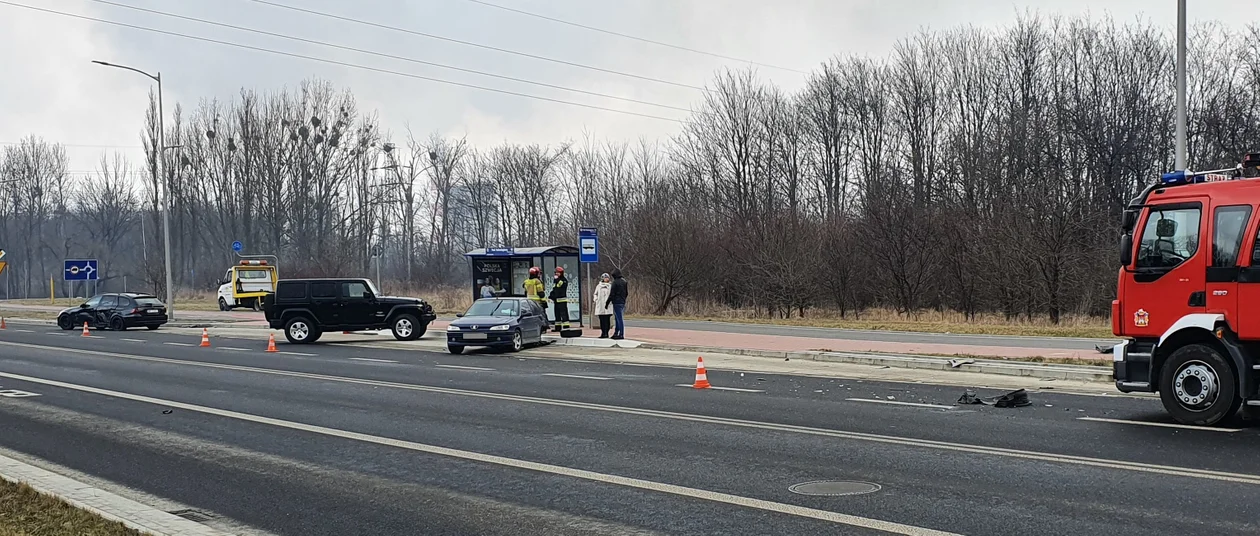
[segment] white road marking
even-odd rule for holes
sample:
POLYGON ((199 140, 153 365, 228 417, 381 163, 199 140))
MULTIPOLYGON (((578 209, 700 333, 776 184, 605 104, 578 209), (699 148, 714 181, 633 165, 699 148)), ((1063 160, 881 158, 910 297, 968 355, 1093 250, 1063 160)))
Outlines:
POLYGON ((119 340, 130 342, 139 343, 143 343, 147 342, 147 341, 139 339, 123 338, 119 340))
MULTIPOLYGON (((139 361, 248 372, 280 376, 402 389, 406 390, 552 406, 711 424, 720 424, 734 427, 796 433, 808 435, 982 455, 1049 462, 1171 476, 1260 485, 1260 475, 1237 473, 1032 451, 877 434, 693 414, 517 395, 309 373, 267 368, 192 361, 23 343, 0 341, 0 346, 53 350, 66 354, 79 354, 97 357, 109 357, 139 361)), ((0 372, 0 377, 23 378, 0 372)))
POLYGON ((233 351, 250 351, 250 350, 246 348, 228 347, 218 347, 216 348, 220 350, 233 351))
POLYGON ((382 363, 398 363, 398 361, 381 359, 365 358, 348 358, 351 360, 371 362, 382 363))
POLYGON ((854 398, 846 398, 847 401, 874 403, 918 407, 942 409, 953 409, 954 406, 941 405, 924 403, 905 402, 889 400, 854 398))
POLYGON ((190 343, 172 342, 166 342, 163 344, 167 345, 178 346, 189 347, 194 346, 194 345, 190 343))
POLYGON ((222 409, 44 379, 0 372, 0 376, 74 390, 245 421, 420 452, 464 460, 585 480, 732 505, 909 536, 961 536, 953 533, 921 527, 730 494, 592 471, 390 438, 222 409))
POLYGON ((23 333, 33 333, 35 332, 31 330, 19 329, 15 329, 12 331, 23 333))
POLYGON ((1224 428, 1211 427, 1165 423, 1160 423, 1115 419, 1088 417, 1079 417, 1077 420, 1118 424, 1125 424, 1169 428, 1184 429, 1206 431, 1225 432, 1230 433, 1242 431, 1242 429, 1224 428))
POLYGON ((435 365, 436 367, 443 368, 464 370, 487 371, 494 371, 495 369, 491 368, 470 366, 450 365, 435 365))
POLYGON ((0 390, 0 397, 13 398, 22 398, 29 397, 42 396, 40 394, 17 390, 10 389, 8 390, 0 390))
POLYGON ((285 355, 299 356, 306 357, 315 357, 319 355, 317 354, 305 353, 295 352, 283 351, 278 352, 279 353, 285 355))
MULTIPOLYGON (((738 392, 759 393, 766 392, 762 390, 738 388, 726 387, 712 386, 707 389, 713 390, 738 392)), ((694 388, 693 384, 676 384, 677 387, 694 388)))
POLYGON ((577 375, 554 373, 545 373, 541 376, 561 377, 566 378, 582 379, 595 380, 612 380, 612 378, 605 377, 591 376, 577 375))

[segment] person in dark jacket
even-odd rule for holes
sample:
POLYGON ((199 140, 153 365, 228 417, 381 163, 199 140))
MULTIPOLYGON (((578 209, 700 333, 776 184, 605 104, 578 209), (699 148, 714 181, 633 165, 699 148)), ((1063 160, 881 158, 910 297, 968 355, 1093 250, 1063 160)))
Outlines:
POLYGON ((615 327, 612 339, 624 339, 624 313, 628 296, 628 288, 627 283, 619 269, 614 269, 611 274, 613 279, 611 290, 608 300, 608 304, 612 306, 615 318, 615 327))
POLYGON ((557 330, 566 330, 570 328, 570 323, 568 301, 568 284, 563 267, 557 267, 555 271, 553 286, 550 292, 549 298, 554 301, 554 317, 557 330))

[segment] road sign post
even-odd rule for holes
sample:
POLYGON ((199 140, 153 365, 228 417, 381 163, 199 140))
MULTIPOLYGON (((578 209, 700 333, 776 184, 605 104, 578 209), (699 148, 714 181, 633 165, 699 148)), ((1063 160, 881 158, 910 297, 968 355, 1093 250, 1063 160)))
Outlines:
POLYGON ((595 324, 594 318, 593 291, 591 269, 592 264, 599 262, 598 231, 596 227, 581 227, 578 232, 579 246, 579 262, 586 265, 586 294, 589 296, 588 303, 592 303, 592 307, 588 325, 593 327, 595 324))

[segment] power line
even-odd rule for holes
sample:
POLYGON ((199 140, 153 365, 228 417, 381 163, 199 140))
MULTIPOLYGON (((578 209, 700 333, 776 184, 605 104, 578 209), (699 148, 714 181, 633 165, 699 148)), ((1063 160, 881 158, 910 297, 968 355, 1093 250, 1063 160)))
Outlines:
POLYGON ((0 4, 122 27, 187 39, 206 42, 266 53, 393 75, 514 96, 572 106, 679 123, 684 122, 678 119, 593 105, 471 84, 447 80, 346 62, 242 44, 130 24, 21 4, 0 0, 0 4))
POLYGON ((384 29, 488 50, 585 69, 636 79, 702 91, 708 90, 699 86, 620 71, 564 60, 543 56, 467 41, 422 32, 354 18, 263 0, 248 0, 253 2, 283 9, 384 29))
POLYGON ((656 107, 686 112, 691 112, 688 108, 652 102, 552 84, 428 61, 342 45, 240 26, 167 12, 122 4, 106 0, 90 0, 98 3, 168 17, 269 36, 359 53, 458 71, 561 90, 656 107))
POLYGON ((785 67, 696 49, 618 32, 565 20, 480 0, 465 0, 469 2, 489 7, 562 24, 642 42, 708 56, 759 66, 805 74, 809 72, 793 68, 785 67))

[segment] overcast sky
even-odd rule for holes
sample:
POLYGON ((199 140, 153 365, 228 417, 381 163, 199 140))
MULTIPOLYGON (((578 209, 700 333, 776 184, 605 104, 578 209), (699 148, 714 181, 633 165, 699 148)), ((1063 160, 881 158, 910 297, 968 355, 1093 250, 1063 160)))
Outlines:
MULTIPOLYGON (((664 117, 683 117, 684 112, 596 97, 344 51, 134 11, 89 0, 0 0, 0 144, 32 134, 67 144, 71 171, 93 170, 103 150, 120 150, 139 163, 139 138, 150 80, 139 75, 89 64, 94 58, 162 73, 168 113, 176 101, 190 108, 203 98, 231 99, 243 87, 272 91, 317 75, 354 92, 362 110, 378 110, 384 127, 399 137, 409 125, 419 136, 436 130, 484 146, 505 141, 548 143, 580 138, 588 132, 602 138, 656 139, 673 135, 678 123, 552 103, 157 34, 5 5, 14 3, 413 74, 664 117)), ((897 40, 922 28, 945 29, 968 24, 995 28, 1010 24, 1020 13, 1108 16, 1124 21, 1142 18, 1173 32, 1176 0, 644 0, 486 0, 501 5, 695 49, 791 69, 808 70, 836 54, 886 55, 897 40)), ((719 68, 746 64, 585 30, 461 0, 269 0, 274 2, 692 86, 704 85, 719 68)), ((585 90, 687 109, 699 98, 694 89, 577 68, 277 8, 248 0, 109 0, 118 3, 585 90)), ((1219 20, 1236 27, 1260 19, 1256 0, 1189 0, 1190 21, 1219 20)), ((787 89, 799 88, 805 75, 764 65, 759 72, 787 89)))

